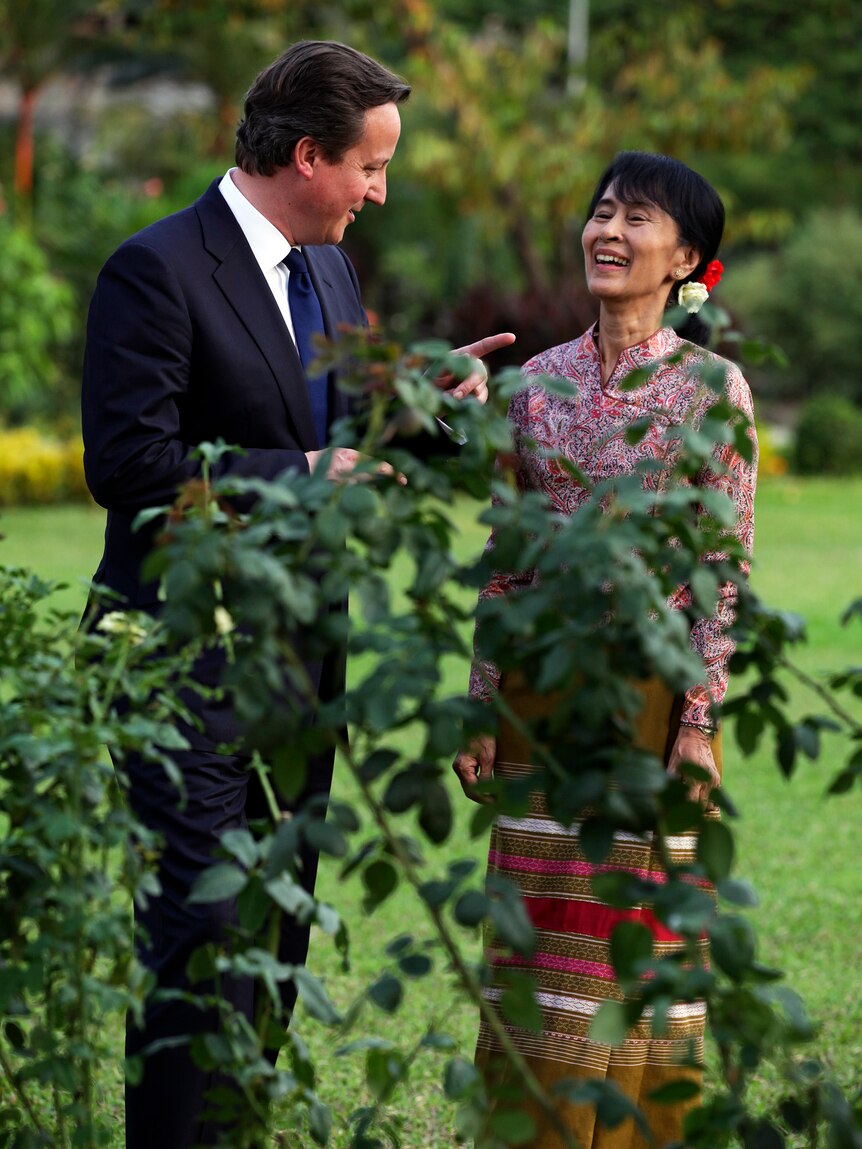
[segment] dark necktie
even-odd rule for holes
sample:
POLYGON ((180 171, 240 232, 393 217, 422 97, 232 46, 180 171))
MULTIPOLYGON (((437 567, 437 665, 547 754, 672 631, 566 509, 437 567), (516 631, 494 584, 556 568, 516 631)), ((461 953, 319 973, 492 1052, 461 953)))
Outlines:
POLYGON ((326 445, 328 426, 328 379, 326 373, 312 377, 308 373, 308 367, 318 355, 311 338, 316 334, 323 335, 325 331, 320 303, 310 278, 305 257, 302 252, 293 248, 284 261, 289 271, 288 284, 288 300, 299 356, 305 370, 307 386, 320 448, 326 445))

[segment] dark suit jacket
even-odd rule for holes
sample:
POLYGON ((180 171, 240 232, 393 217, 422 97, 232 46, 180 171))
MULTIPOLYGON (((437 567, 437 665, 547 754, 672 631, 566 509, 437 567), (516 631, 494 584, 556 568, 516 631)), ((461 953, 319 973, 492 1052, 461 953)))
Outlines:
MULTIPOLYGON (((101 271, 89 312, 82 393, 82 417, 87 481, 94 498, 108 510, 104 553, 94 580, 119 592, 132 607, 155 611, 157 586, 142 582, 140 567, 152 547, 154 528, 132 532, 132 522, 140 509, 171 503, 180 484, 200 472, 200 463, 189 456, 195 444, 220 437, 245 449, 244 456, 226 455, 214 469, 215 477, 226 473, 272 479, 288 469, 308 470, 304 452, 319 448, 301 364, 294 343, 244 236, 215 182, 194 205, 146 228, 119 247, 101 271)), ((359 325, 365 322, 356 275, 347 257, 335 246, 305 247, 309 270, 319 296, 328 336, 334 337, 340 324, 359 325)), ((348 400, 330 384, 330 418, 346 414, 348 400)))
MULTIPOLYGON (((216 181, 194 205, 146 228, 120 246, 101 271, 89 312, 82 392, 82 417, 87 481, 95 500, 108 509, 104 554, 95 578, 124 596, 130 605, 147 609, 155 604, 156 587, 141 583, 140 564, 152 545, 151 531, 132 532, 131 525, 140 509, 171 503, 180 484, 199 473, 200 464, 189 456, 195 444, 220 437, 245 449, 244 456, 225 456, 214 472, 273 478, 287 469, 308 470, 304 452, 319 448, 300 359, 268 286, 216 181)), ((322 308, 327 335, 334 338, 339 324, 359 325, 366 322, 354 269, 338 246, 305 247, 304 251, 322 308)), ((330 385, 330 418, 346 414, 348 400, 330 385)))

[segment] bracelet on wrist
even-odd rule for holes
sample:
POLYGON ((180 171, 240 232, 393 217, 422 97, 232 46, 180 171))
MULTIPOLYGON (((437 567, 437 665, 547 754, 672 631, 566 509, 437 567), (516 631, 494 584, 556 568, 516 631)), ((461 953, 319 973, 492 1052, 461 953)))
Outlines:
POLYGON ((681 728, 687 728, 699 730, 710 737, 714 737, 717 732, 718 728, 716 724, 695 722, 688 720, 680 719, 679 724, 681 728))

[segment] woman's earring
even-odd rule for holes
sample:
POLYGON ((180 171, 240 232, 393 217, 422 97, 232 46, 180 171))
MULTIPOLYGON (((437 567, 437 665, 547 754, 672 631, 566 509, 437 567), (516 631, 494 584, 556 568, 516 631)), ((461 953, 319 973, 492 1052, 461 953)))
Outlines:
POLYGON ((682 268, 675 269, 673 274, 676 279, 682 279, 685 274, 685 270, 682 268))

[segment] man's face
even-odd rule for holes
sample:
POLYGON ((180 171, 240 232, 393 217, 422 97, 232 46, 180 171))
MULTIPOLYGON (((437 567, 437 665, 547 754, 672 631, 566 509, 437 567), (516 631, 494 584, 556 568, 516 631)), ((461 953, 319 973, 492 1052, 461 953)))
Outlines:
POLYGON ((309 184, 310 200, 307 221, 316 238, 305 238, 303 242, 319 244, 340 242, 347 226, 354 221, 357 212, 368 202, 383 205, 386 197, 386 169, 394 153, 401 131, 400 115, 394 102, 367 110, 365 120, 365 132, 359 142, 333 164, 321 156, 314 161, 312 178, 309 184))

